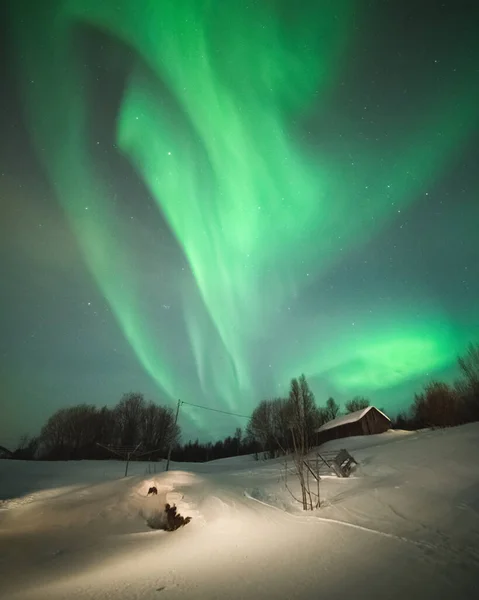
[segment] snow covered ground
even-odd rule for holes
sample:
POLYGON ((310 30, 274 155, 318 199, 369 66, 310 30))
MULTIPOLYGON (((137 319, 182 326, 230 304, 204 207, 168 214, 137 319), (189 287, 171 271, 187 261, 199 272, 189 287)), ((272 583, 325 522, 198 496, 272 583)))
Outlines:
POLYGON ((478 597, 479 575, 479 423, 442 431, 400 432, 329 442, 327 449, 347 447, 361 465, 349 479, 325 478, 321 482, 322 509, 306 514, 294 505, 284 485, 284 464, 281 460, 255 462, 249 455, 205 464, 176 464, 169 473, 161 473, 162 466, 145 463, 131 463, 129 477, 123 478, 124 464, 116 461, 55 463, 0 461, 0 598, 12 600, 54 599, 242 599, 269 598, 280 599, 431 598, 457 599, 478 597), (177 503, 180 513, 194 517, 190 525, 171 533, 148 529, 145 520, 163 507, 165 501, 177 503), (158 497, 145 497, 149 486, 158 486, 158 497))

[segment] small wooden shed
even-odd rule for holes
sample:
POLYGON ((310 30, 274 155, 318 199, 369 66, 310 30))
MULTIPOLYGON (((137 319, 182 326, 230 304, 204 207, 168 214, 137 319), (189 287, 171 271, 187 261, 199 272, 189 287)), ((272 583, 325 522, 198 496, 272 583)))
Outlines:
POLYGON ((340 416, 326 423, 316 430, 317 440, 318 445, 322 444, 333 439, 338 439, 352 436, 369 435, 383 433, 391 428, 391 421, 383 412, 372 406, 343 416, 340 416))

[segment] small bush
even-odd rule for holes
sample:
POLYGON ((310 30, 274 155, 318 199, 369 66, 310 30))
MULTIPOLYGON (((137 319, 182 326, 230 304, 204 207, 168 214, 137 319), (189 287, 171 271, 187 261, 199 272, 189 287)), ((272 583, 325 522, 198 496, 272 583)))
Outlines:
POLYGON ((178 513, 175 505, 171 506, 168 502, 165 506, 164 511, 156 513, 148 517, 146 521, 148 526, 153 529, 156 529, 168 531, 173 531, 188 524, 191 520, 191 517, 184 517, 178 513))

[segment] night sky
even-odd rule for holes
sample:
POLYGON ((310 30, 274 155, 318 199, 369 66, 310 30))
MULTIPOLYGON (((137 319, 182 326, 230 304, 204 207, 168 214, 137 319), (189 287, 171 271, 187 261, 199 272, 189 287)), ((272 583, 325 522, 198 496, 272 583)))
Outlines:
MULTIPOLYGON (((423 384, 433 378, 454 379, 456 355, 471 341, 479 341, 479 12, 472 1, 225 0, 31 0, 2 2, 1 128, 0 233, 1 395, 0 444, 13 445, 21 433, 35 434, 54 409, 83 402, 113 406, 127 391, 139 391, 156 402, 173 406, 177 399, 248 416, 259 400, 287 393, 290 378, 305 372, 320 405, 331 395, 340 403, 361 394, 392 415, 409 405, 423 384)), ((184 406, 179 420, 185 438, 213 439, 246 424, 245 420, 184 406)))

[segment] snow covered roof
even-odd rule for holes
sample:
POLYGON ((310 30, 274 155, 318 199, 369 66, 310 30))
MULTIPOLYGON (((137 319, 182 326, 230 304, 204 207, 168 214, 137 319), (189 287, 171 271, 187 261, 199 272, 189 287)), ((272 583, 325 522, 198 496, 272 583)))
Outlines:
POLYGON ((341 426, 359 421, 366 414, 373 408, 387 419, 390 421, 389 417, 381 411, 375 407, 371 406, 364 409, 350 413, 346 415, 340 416, 326 423, 316 430, 316 433, 324 431, 341 426))

